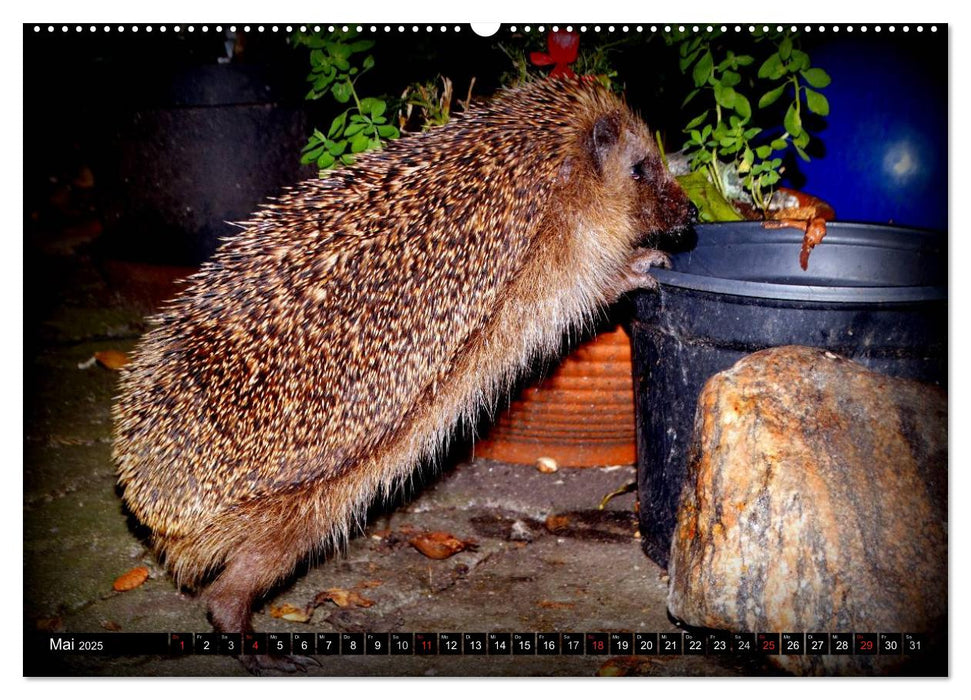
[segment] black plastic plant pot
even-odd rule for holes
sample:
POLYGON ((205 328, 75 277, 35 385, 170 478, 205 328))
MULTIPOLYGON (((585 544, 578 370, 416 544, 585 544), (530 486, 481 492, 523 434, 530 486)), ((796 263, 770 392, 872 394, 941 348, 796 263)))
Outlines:
POLYGON ((879 372, 947 386, 947 251, 945 234, 890 226, 830 222, 825 240, 812 251, 807 272, 798 267, 802 232, 794 229, 764 229, 759 221, 697 226, 698 242, 694 250, 673 256, 671 270, 655 270, 660 289, 637 293, 631 332, 635 388, 640 525, 644 550, 657 563, 666 568, 678 502, 685 477, 697 399, 706 380, 750 353, 770 347, 794 344, 825 348, 879 372))

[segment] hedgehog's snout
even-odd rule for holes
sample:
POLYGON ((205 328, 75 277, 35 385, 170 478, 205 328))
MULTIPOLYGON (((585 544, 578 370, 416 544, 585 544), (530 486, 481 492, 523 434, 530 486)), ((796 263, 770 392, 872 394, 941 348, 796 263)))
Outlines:
POLYGON ((694 227, 698 219, 698 210, 675 180, 671 180, 654 198, 649 205, 650 212, 646 218, 651 224, 639 244, 669 253, 675 253, 690 250, 696 245, 697 239, 694 227))

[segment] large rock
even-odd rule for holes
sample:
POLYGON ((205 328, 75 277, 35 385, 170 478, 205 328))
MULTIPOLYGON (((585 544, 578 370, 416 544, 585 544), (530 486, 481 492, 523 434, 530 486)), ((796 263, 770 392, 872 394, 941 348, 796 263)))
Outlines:
MULTIPOLYGON (((947 395, 939 388, 877 374, 822 349, 788 346, 754 353, 708 381, 699 399, 693 447, 671 552, 669 604, 670 613, 694 626, 750 632, 914 632, 928 634, 928 641, 946 645, 947 589, 947 395)), ((796 673, 867 673, 888 671, 913 657, 865 656, 778 656, 776 662, 796 673)))

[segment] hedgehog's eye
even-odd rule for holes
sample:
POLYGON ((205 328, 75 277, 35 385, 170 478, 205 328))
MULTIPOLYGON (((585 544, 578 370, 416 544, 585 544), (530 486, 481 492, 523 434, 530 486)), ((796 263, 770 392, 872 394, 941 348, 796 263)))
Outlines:
POLYGON ((647 176, 646 167, 646 159, 634 164, 631 169, 631 176, 635 181, 639 181, 643 179, 647 176))

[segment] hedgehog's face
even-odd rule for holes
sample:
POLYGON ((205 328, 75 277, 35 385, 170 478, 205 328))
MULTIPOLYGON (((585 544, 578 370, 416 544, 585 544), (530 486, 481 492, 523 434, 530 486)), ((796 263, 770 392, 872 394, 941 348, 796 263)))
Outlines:
POLYGON ((644 124, 629 114, 618 113, 602 117, 594 124, 588 146, 596 169, 611 197, 625 207, 630 245, 655 248, 670 252, 688 249, 694 246, 695 238, 692 226, 696 220, 697 211, 673 176, 668 172, 661 159, 658 149, 644 124))

